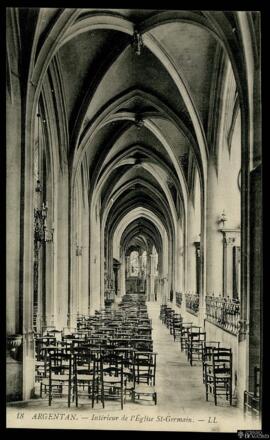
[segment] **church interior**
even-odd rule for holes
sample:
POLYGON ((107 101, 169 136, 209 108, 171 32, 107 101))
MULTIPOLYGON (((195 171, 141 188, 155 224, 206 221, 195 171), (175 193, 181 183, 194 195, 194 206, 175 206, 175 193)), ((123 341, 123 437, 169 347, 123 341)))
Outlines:
POLYGON ((181 413, 180 409, 206 413, 217 418, 225 429, 255 426, 260 427, 262 406, 262 230, 261 167, 260 12, 129 9, 14 8, 6 8, 6 233, 7 247, 6 294, 6 395, 8 411, 26 408, 87 410, 91 414, 106 414, 112 408, 120 413, 126 409, 136 419, 137 413, 161 417, 181 413))

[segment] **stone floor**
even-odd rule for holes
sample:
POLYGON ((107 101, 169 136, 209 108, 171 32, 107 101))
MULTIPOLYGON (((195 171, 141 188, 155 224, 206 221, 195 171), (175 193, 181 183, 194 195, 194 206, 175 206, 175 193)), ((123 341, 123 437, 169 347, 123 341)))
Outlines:
POLYGON ((260 429, 259 423, 243 418, 242 410, 235 407, 229 407, 226 401, 220 401, 217 407, 213 401, 205 402, 205 390, 202 380, 202 369, 201 365, 190 366, 184 353, 181 353, 179 342, 174 342, 168 330, 159 319, 159 304, 148 303, 149 314, 153 323, 153 331, 154 351, 158 353, 157 358, 156 388, 157 392, 157 406, 150 402, 134 403, 127 401, 122 412, 118 402, 108 402, 104 410, 99 403, 93 410, 87 401, 76 409, 73 404, 69 410, 64 400, 53 401, 52 407, 48 407, 48 402, 44 399, 34 399, 30 401, 7 404, 7 426, 44 428, 93 429, 110 429, 166 431, 234 432, 241 429, 260 429))

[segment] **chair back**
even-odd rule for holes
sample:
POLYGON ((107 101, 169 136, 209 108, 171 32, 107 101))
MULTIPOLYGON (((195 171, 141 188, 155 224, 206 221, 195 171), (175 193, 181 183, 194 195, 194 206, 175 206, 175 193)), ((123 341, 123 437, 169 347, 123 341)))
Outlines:
POLYGON ((150 352, 134 352, 134 379, 136 383, 146 383, 149 385, 155 385, 156 367, 156 353, 150 352))
POLYGON ((71 377, 73 364, 73 355, 71 354, 67 354, 56 350, 55 352, 51 352, 49 355, 49 381, 55 375, 68 375, 69 379, 71 377))
POLYGON ((214 348, 212 352, 213 372, 215 374, 228 374, 228 372, 231 376, 232 370, 232 352, 231 348, 224 348, 218 347, 220 348, 214 348))
POLYGON ((141 338, 131 339, 131 346, 136 350, 140 352, 152 352, 153 350, 153 341, 147 337, 139 337, 141 338))
POLYGON ((89 375, 93 376, 94 381, 99 368, 99 356, 97 352, 93 352, 92 350, 87 347, 79 347, 75 349, 74 358, 74 370, 75 378, 78 378, 79 375, 89 375))
POLYGON ((122 357, 112 353, 113 354, 102 353, 100 359, 101 382, 104 382, 106 379, 109 383, 111 377, 113 381, 115 383, 117 382, 123 386, 123 366, 124 362, 122 357))

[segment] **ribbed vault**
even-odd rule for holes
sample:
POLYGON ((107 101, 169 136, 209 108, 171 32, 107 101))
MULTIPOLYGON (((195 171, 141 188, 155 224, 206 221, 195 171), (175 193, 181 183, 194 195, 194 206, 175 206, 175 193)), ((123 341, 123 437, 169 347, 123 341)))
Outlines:
MULTIPOLYGON (((57 183, 57 159, 62 170, 68 169, 69 202, 70 206, 69 217, 69 298, 76 286, 76 261, 72 246, 79 241, 89 241, 83 244, 89 247, 89 298, 94 297, 100 292, 101 303, 103 299, 104 269, 109 277, 113 266, 115 231, 128 214, 142 208, 152 213, 162 224, 167 236, 170 289, 184 289, 187 283, 188 249, 192 234, 189 227, 194 198, 195 176, 198 176, 200 204, 199 220, 201 243, 201 285, 205 289, 206 206, 209 157, 213 156, 217 175, 219 166, 219 138, 216 134, 218 124, 215 120, 216 113, 220 120, 233 108, 233 117, 222 130, 228 130, 228 139, 230 143, 239 108, 246 108, 250 97, 249 81, 252 68, 247 49, 240 36, 245 26, 243 18, 238 14, 231 15, 222 12, 184 11, 75 9, 51 10, 43 9, 36 13, 21 12, 21 19, 32 20, 33 28, 32 35, 25 30, 22 36, 33 43, 30 55, 23 59, 24 67, 28 66, 28 82, 33 86, 26 90, 26 111, 28 116, 25 143, 31 145, 31 135, 37 111, 41 111, 43 119, 50 121, 43 133, 49 146, 47 170, 52 163, 51 188, 57 183), (228 100, 221 111, 219 94, 228 89, 228 100), (88 222, 88 234, 83 233, 88 222), (53 113, 59 115, 54 122, 53 113), (57 134, 58 141, 53 143, 57 134)), ((241 141, 247 145, 252 128, 247 113, 241 122, 243 133, 241 141)), ((127 234, 122 240, 118 236, 122 254, 135 239, 136 234, 127 234)), ((145 237, 151 244, 159 240, 153 229, 148 228, 145 237)), ((57 212, 57 198, 51 195, 54 211, 57 212)), ((247 176, 243 175, 243 185, 247 176)))

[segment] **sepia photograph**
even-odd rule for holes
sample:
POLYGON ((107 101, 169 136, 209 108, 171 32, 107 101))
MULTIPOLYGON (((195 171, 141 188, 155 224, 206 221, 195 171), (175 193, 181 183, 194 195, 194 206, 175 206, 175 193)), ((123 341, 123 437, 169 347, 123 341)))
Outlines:
POLYGON ((6 7, 6 402, 6 428, 26 429, 113 430, 212 433, 235 433, 240 438, 269 438, 262 425, 263 328, 262 247, 261 50, 261 11, 86 8, 6 7))

